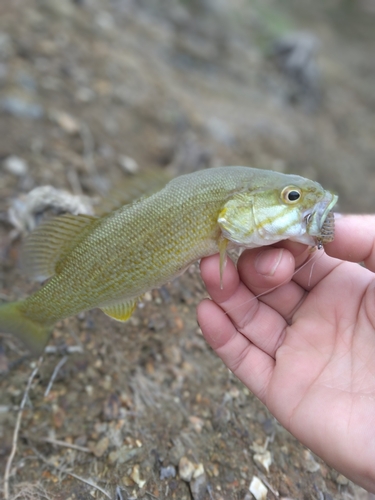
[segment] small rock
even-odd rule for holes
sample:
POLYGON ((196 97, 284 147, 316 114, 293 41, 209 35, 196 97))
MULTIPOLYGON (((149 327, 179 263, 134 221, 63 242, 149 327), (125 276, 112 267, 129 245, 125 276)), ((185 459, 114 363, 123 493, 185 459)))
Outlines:
POLYGON ((268 474, 269 472, 269 468, 272 463, 272 457, 271 453, 267 450, 262 453, 258 453, 254 454, 253 458, 255 462, 259 463, 265 469, 268 474))
POLYGON ((173 465, 178 466, 180 461, 181 457, 183 457, 186 451, 184 446, 182 442, 178 437, 174 441, 174 446, 170 449, 169 454, 169 460, 173 465))
POLYGON ((135 449, 128 446, 122 446, 121 448, 117 450, 110 453, 108 459, 111 464, 116 463, 120 465, 127 462, 131 460, 139 454, 139 449, 135 449))
POLYGON ((250 493, 253 495, 256 500, 266 500, 268 491, 266 487, 263 483, 258 477, 254 476, 253 476, 249 489, 250 493))
POLYGON ((133 468, 131 473, 130 476, 133 481, 141 488, 146 484, 146 481, 142 479, 141 480, 140 472, 140 468, 138 464, 136 464, 133 468))
POLYGON ((181 349, 175 345, 166 346, 166 347, 164 351, 164 354, 168 362, 177 366, 182 362, 182 358, 181 349))
POLYGON ((195 465, 195 470, 193 476, 193 478, 197 478, 205 473, 204 468, 202 463, 198 463, 200 464, 195 465))
POLYGON ((166 467, 161 467, 160 472, 160 479, 162 480, 166 479, 173 478, 176 476, 176 468, 172 465, 170 465, 166 467))
POLYGON ((76 118, 69 114, 63 111, 58 110, 54 110, 50 112, 50 119, 63 129, 66 133, 70 135, 74 135, 78 134, 81 128, 79 123, 76 118))
POLYGON ((121 404, 120 400, 117 394, 113 393, 107 397, 107 398, 104 403, 103 412, 103 418, 108 421, 115 420, 119 419, 119 411, 121 404))
POLYGON ((134 486, 134 483, 132 479, 128 476, 124 476, 122 479, 122 483, 125 485, 123 486, 130 487, 134 486))
POLYGON ((109 445, 109 441, 108 437, 104 437, 98 441, 92 450, 93 454, 98 458, 102 457, 107 450, 109 445))
POLYGON ((28 166, 27 162, 23 159, 17 156, 12 155, 12 156, 7 157, 3 162, 3 166, 5 170, 6 170, 10 173, 16 176, 21 177, 27 174, 28 170, 28 166))
POLYGON ((317 472, 320 468, 320 464, 315 460, 313 455, 312 454, 309 450, 305 450, 304 454, 305 464, 305 468, 308 472, 312 473, 317 472))
POLYGON ((129 173, 134 174, 138 172, 139 168, 139 167, 136 161, 132 158, 125 155, 120 155, 118 158, 118 162, 121 168, 127 173, 129 173))
POLYGON ((194 416, 190 416, 189 419, 190 423, 191 423, 193 428, 196 433, 200 434, 204 426, 204 420, 198 417, 194 416))
POLYGON ((272 435, 273 432, 274 434, 275 428, 275 419, 271 418, 266 418, 262 424, 263 429, 266 434, 268 435, 272 435))
POLYGON ((121 428, 116 427, 118 426, 111 425, 109 428, 108 432, 108 436, 111 445, 118 449, 122 446, 123 442, 123 437, 121 428))
POLYGON ((337 484, 344 486, 345 486, 349 484, 349 480, 344 476, 342 474, 338 474, 338 475, 335 480, 337 484))
POLYGON ((203 471, 203 473, 192 479, 189 485, 192 496, 194 500, 202 500, 205 498, 207 490, 208 485, 206 476, 203 471))
POLYGON ((0 110, 18 118, 23 118, 38 119, 42 117, 44 113, 42 107, 38 104, 34 102, 26 100, 22 98, 14 96, 6 96, 0 99, 0 110))
POLYGON ((182 456, 179 462, 179 475, 181 479, 187 482, 190 482, 192 478, 196 468, 195 464, 190 461, 186 456, 182 456))

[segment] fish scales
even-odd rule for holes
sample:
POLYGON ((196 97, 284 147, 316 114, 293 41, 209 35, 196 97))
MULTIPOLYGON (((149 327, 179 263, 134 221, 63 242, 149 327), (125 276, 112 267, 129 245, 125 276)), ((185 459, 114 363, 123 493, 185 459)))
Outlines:
MULTIPOLYGON (((43 270, 44 261, 55 247, 58 255, 56 262, 52 261, 48 268, 54 267, 55 274, 41 289, 22 301, 0 306, 0 331, 9 331, 18 335, 32 348, 38 348, 48 340, 48 333, 56 321, 95 307, 100 307, 113 318, 125 320, 131 315, 137 299, 148 290, 162 285, 177 276, 196 260, 220 251, 223 257, 227 246, 240 245, 247 247, 261 246, 288 238, 315 246, 321 234, 321 229, 337 198, 317 184, 302 177, 246 167, 219 167, 179 177, 171 181, 159 192, 124 206, 100 218, 69 216, 50 221, 48 226, 37 228, 30 238, 29 258, 26 244, 25 259, 34 270, 43 270), (70 242, 68 237, 71 230, 73 234, 70 242)), ((324 234, 329 232, 326 224, 324 234)))

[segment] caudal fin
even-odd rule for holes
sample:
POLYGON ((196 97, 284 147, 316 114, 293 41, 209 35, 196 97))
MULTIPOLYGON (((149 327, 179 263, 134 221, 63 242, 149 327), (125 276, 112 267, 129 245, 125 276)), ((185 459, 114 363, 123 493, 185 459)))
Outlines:
POLYGON ((52 327, 41 324, 26 317, 22 312, 22 301, 15 302, 0 304, 0 333, 9 333, 13 334, 24 342, 29 349, 35 354, 40 354, 43 350, 48 340, 52 327))

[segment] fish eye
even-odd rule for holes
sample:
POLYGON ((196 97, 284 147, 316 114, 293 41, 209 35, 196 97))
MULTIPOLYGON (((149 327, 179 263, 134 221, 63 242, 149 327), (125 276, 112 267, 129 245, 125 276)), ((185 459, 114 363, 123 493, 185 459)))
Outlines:
POLYGON ((292 187, 288 187, 284 188, 281 194, 282 199, 287 203, 292 204, 297 202, 301 197, 301 192, 298 188, 292 187))

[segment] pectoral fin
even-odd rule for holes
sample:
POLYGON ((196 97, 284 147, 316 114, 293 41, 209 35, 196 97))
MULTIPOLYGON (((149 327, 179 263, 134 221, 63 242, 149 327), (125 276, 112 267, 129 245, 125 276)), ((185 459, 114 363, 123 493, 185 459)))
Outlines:
POLYGON ((133 313, 137 303, 137 299, 132 299, 125 302, 112 305, 99 308, 104 312, 104 313, 113 319, 123 322, 127 321, 133 313))
POLYGON ((221 238, 218 245, 219 246, 220 260, 220 288, 223 289, 223 276, 224 270, 226 265, 227 257, 226 251, 228 243, 228 240, 224 238, 221 238))

